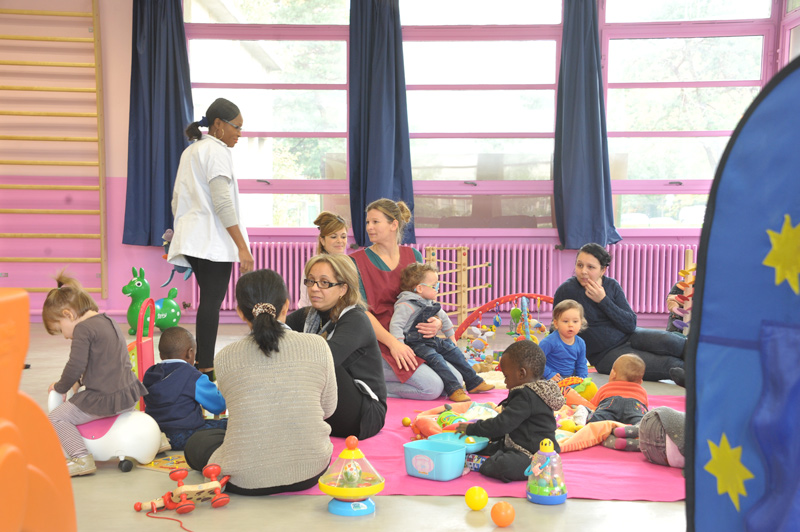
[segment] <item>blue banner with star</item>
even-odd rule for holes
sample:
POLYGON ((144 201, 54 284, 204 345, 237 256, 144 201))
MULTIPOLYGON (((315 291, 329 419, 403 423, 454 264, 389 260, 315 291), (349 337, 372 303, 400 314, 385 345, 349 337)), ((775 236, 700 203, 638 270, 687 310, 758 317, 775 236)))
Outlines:
POLYGON ((687 528, 691 531, 800 531, 800 376, 800 57, 776 75, 748 109, 733 134, 720 163, 709 198, 699 251, 687 356, 687 528))

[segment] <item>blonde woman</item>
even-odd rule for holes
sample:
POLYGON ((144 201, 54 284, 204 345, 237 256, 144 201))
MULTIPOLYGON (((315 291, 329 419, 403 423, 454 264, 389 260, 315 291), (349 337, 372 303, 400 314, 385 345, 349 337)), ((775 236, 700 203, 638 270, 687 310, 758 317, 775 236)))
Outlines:
POLYGON ((342 437, 354 435, 363 440, 377 434, 384 425, 387 407, 387 392, 383 374, 380 349, 358 289, 358 275, 351 260, 343 254, 320 254, 311 258, 306 265, 304 284, 307 288, 310 301, 310 305, 294 312, 287 317, 286 324, 295 331, 323 335, 327 341, 333 356, 338 389, 338 406, 333 415, 326 420, 331 427, 331 435, 342 437))
MULTIPOLYGON (((380 346, 388 396, 426 400, 437 400, 443 393, 444 385, 440 377, 402 341, 394 337, 388 330, 397 297, 401 293, 400 282, 403 269, 413 262, 424 262, 421 254, 414 248, 401 245, 404 230, 411 219, 411 212, 405 203, 383 198, 373 202, 366 208, 366 230, 372 245, 350 255, 359 272, 361 294, 368 306, 368 316, 380 346)), ((426 338, 434 337, 442 325, 438 318, 432 317, 428 322, 417 324, 417 330, 426 338)), ((448 363, 448 369, 461 381, 461 376, 448 363)))

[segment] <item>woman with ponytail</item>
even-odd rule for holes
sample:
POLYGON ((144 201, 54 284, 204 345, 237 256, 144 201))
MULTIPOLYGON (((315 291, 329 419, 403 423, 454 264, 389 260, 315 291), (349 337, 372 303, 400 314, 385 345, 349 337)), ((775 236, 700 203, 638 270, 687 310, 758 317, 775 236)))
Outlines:
POLYGON ((240 216, 238 185, 234 175, 231 151, 241 135, 243 119, 237 105, 220 97, 210 105, 202 119, 189 125, 186 130, 187 137, 193 141, 181 156, 173 192, 172 211, 174 218, 174 235, 169 248, 168 262, 180 266, 191 267, 199 285, 200 295, 196 319, 196 335, 197 345, 196 366, 213 380, 214 357, 220 310, 229 283, 233 262, 240 262, 239 272, 243 274, 253 270, 254 260, 249 249, 248 237, 240 216), (199 127, 208 127, 208 134, 202 134, 199 127))
POLYGON ((215 369, 219 388, 227 403, 229 417, 227 429, 209 429, 196 432, 186 443, 185 456, 189 467, 200 470, 209 463, 219 464, 224 474, 232 476, 226 487, 228 492, 246 495, 263 495, 304 490, 315 485, 330 463, 333 448, 330 439, 330 426, 324 421, 335 412, 337 404, 337 384, 331 352, 325 340, 320 336, 294 332, 284 324, 289 304, 287 288, 281 276, 272 270, 258 270, 243 275, 236 284, 237 314, 250 328, 250 334, 222 349, 217 356, 215 369))

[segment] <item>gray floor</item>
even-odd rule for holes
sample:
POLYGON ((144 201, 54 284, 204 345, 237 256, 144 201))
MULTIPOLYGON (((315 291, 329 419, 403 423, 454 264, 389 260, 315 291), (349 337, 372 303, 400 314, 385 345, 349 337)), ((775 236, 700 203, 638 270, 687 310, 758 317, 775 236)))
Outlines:
MULTIPOLYGON (((482 511, 470 511, 461 496, 375 496, 376 512, 370 516, 354 518, 339 517, 328 513, 326 496, 280 496, 251 498, 233 495, 228 507, 215 509, 203 504, 190 514, 179 516, 170 511, 157 515, 181 519, 185 528, 193 531, 322 530, 327 532, 373 530, 407 532, 416 528, 433 531, 466 531, 497 530, 490 517, 491 504, 504 499, 514 506, 516 514, 513 524, 505 530, 579 530, 586 532, 645 528, 650 532, 686 530, 684 502, 670 503, 604 501, 570 499, 563 505, 539 506, 518 498, 491 499, 482 511)), ((114 462, 98 463, 98 473, 72 480, 80 531, 174 531, 181 530, 177 522, 149 518, 133 510, 134 502, 151 500, 174 488, 175 484, 165 474, 136 468, 130 473, 121 473, 114 462)), ((21 388, 45 409, 47 386, 58 379, 69 354, 69 343, 60 336, 48 336, 41 324, 31 324, 31 341, 27 361, 32 367, 23 372, 21 388)), ((222 325, 217 348, 221 347, 245 334, 246 330, 242 325, 222 325)), ((683 395, 683 389, 668 383, 645 383, 648 394, 683 395)), ((198 483, 204 480, 199 472, 191 472, 186 483, 198 483)), ((598 376, 598 385, 605 382, 606 376, 598 376)))

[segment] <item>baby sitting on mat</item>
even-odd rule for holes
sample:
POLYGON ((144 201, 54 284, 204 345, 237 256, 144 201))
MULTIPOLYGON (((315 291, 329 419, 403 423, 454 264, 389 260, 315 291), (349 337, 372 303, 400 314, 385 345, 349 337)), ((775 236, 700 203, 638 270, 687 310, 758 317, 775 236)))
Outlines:
POLYGON ((467 361, 463 353, 455 344, 454 329, 452 322, 436 300, 439 291, 438 272, 433 264, 412 263, 403 270, 401 280, 401 291, 395 304, 389 330, 392 335, 405 343, 437 373, 444 383, 444 390, 450 400, 456 402, 463 402, 472 400, 462 387, 456 375, 450 370, 448 363, 460 373, 469 393, 478 393, 491 390, 495 387, 486 383, 474 370, 467 361), (436 315, 442 322, 442 330, 447 339, 439 338, 425 338, 416 330, 416 325, 427 321, 436 315))
MULTIPOLYGON (((638 356, 634 354, 626 354, 619 357, 614 363, 609 375, 609 382, 599 388, 597 394, 590 400, 597 407, 588 417, 588 422, 603 421, 607 420, 620 422, 630 426, 616 427, 602 445, 616 450, 639 451, 639 424, 649 408, 648 395, 642 384, 646 366, 644 361, 638 356)), ((586 407, 578 407, 579 411, 586 407)))
POLYGON ((464 435, 488 437, 492 440, 480 455, 488 455, 482 462, 478 471, 483 475, 507 482, 526 479, 525 470, 530 465, 533 454, 538 451, 541 440, 547 438, 554 442, 555 452, 561 452, 555 436, 556 424, 554 412, 566 404, 557 384, 550 380, 543 379, 546 358, 540 347, 530 340, 521 340, 510 345, 501 355, 501 366, 509 396, 499 404, 502 410, 496 417, 471 423, 459 423, 454 429, 464 435))

